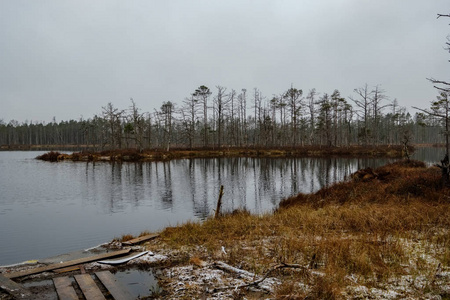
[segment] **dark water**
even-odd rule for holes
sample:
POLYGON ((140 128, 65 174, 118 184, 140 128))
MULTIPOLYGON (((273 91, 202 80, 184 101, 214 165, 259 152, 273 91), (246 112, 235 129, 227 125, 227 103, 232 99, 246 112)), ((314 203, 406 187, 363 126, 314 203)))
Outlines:
MULTIPOLYGON (((96 163, 68 162, 50 163, 33 159, 42 152, 0 152, 0 266, 33 259, 37 259, 94 246, 125 234, 138 234, 144 230, 155 231, 190 220, 201 220, 214 213, 220 185, 224 185, 223 210, 245 208, 256 214, 271 211, 282 199, 300 192, 313 192, 324 186, 343 179, 360 168, 381 166, 391 160, 385 159, 314 159, 308 158, 286 159, 267 159, 235 158, 178 160, 167 162, 127 163, 96 163)), ((435 149, 435 153, 419 149, 416 155, 430 162, 441 158, 443 149, 435 149)))

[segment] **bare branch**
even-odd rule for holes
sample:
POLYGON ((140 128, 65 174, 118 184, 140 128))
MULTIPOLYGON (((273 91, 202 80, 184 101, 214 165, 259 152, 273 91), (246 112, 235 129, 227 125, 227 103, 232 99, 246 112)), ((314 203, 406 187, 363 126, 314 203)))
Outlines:
POLYGON ((450 17, 450 14, 437 14, 437 19, 439 19, 441 17, 450 17))
POLYGON ((421 111, 429 115, 438 117, 445 118, 445 115, 441 115, 433 112, 428 111, 428 110, 423 109, 413 106, 411 107, 417 110, 421 111))
POLYGON ((449 85, 450 87, 450 83, 445 81, 437 80, 433 78, 427 78, 427 80, 428 80, 435 84, 440 84, 449 85))
POLYGON ((446 92, 450 92, 450 88, 445 89, 447 88, 443 88, 436 86, 433 87, 441 91, 446 92))
POLYGON ((450 14, 437 14, 437 18, 444 17, 450 17, 450 14))

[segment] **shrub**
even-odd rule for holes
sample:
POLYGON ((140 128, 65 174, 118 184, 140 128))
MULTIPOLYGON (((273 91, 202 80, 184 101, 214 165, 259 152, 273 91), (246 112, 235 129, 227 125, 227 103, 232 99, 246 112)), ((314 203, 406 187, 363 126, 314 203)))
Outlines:
POLYGON ((47 161, 54 162, 58 161, 58 157, 62 154, 60 153, 55 151, 51 151, 36 157, 37 159, 47 161))

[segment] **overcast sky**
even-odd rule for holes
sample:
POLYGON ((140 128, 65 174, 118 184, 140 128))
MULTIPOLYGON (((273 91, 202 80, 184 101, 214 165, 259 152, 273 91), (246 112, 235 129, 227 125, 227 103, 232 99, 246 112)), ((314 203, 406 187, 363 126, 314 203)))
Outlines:
POLYGON ((306 93, 314 87, 321 95, 339 89, 343 97, 351 96, 356 87, 380 85, 391 99, 397 98, 400 105, 413 112, 412 106, 427 107, 437 94, 427 76, 450 81, 449 54, 443 48, 450 30, 450 19, 436 18, 437 13, 450 13, 449 0, 305 0, 280 1, 246 0, 209 1, 183 0, 179 1, 51 0, 0 0, 0 120, 37 121, 50 122, 54 116, 57 121, 93 117, 109 102, 121 109, 129 108, 131 97, 143 112, 151 112, 165 101, 180 103, 201 85, 206 85, 215 93, 217 84, 238 91, 244 88, 251 92, 256 86, 267 99, 286 91, 292 84, 306 93))

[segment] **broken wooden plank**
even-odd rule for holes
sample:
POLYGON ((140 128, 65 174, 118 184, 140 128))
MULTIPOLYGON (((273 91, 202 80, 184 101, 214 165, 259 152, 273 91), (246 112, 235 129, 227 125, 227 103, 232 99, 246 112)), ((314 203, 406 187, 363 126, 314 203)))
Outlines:
POLYGON ((52 271, 59 274, 60 274, 64 273, 69 272, 80 270, 81 274, 87 273, 86 272, 83 265, 74 265, 76 266, 65 267, 67 268, 56 269, 52 271))
POLYGON ((78 265, 74 265, 76 266, 65 267, 67 268, 56 269, 52 271, 59 274, 69 272, 76 271, 80 269, 80 266, 78 265))
POLYGON ((16 278, 34 274, 50 271, 57 269, 65 268, 70 266, 77 265, 94 261, 103 260, 101 259, 108 258, 128 254, 130 251, 130 249, 125 249, 123 250, 115 251, 83 258, 78 259, 60 263, 50 265, 36 268, 28 270, 8 273, 4 274, 5 277, 10 278, 16 278))
POLYGON ((77 300, 79 299, 77 294, 72 284, 72 282, 69 277, 55 277, 57 278, 53 278, 53 280, 56 290, 59 299, 70 300, 77 300))
POLYGON ((101 300, 106 299, 95 282, 92 278, 90 274, 78 274, 80 275, 75 275, 74 277, 87 300, 101 300))
POLYGON ((14 297, 14 299, 31 299, 33 298, 31 292, 19 284, 7 278, 2 274, 0 272, 0 288, 4 290, 14 297))
POLYGON ((106 260, 98 261, 98 263, 103 264, 108 264, 113 265, 122 264, 139 257, 148 253, 149 253, 149 251, 145 251, 129 256, 121 257, 120 259, 106 260))
POLYGON ((141 242, 153 239, 159 236, 159 234, 148 234, 150 235, 146 235, 133 239, 127 241, 122 243, 124 245, 132 245, 137 244, 141 242))
POLYGON ((116 279, 110 271, 100 271, 102 272, 97 272, 95 273, 96 275, 109 292, 113 298, 117 300, 121 300, 134 299, 134 298, 128 290, 123 286, 121 282, 116 279))

